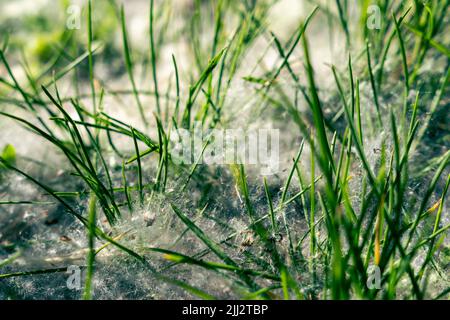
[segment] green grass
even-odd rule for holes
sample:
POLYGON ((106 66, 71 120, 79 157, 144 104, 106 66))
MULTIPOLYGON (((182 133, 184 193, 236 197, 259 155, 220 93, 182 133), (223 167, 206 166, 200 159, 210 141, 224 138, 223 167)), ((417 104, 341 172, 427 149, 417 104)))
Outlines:
MULTIPOLYGON (((121 6, 117 17, 123 57, 108 57, 101 49, 105 46, 95 33, 96 3, 88 1, 86 11, 86 48, 75 55, 67 53, 66 65, 36 76, 8 45, 13 35, 1 45, 0 60, 5 71, 0 78, 0 119, 8 123, 13 120, 36 138, 53 146, 53 151, 64 157, 76 190, 29 173, 26 157, 9 144, 0 156, 0 182, 8 175, 19 175, 42 191, 40 199, 21 199, 8 194, 0 199, 1 207, 61 205, 63 211, 81 223, 87 238, 86 275, 82 299, 96 298, 95 278, 98 265, 97 255, 110 244, 114 254, 129 256, 160 281, 203 299, 223 298, 212 286, 198 287, 196 283, 179 279, 179 267, 214 276, 228 285, 233 297, 243 299, 439 299, 448 297, 450 282, 441 275, 449 271, 439 263, 444 259, 449 225, 444 220, 448 197, 450 152, 448 148, 445 107, 448 102, 449 57, 448 40, 445 36, 449 1, 375 1, 383 13, 381 30, 368 30, 366 26, 368 1, 360 2, 361 20, 353 19, 349 10, 353 3, 343 0, 314 5, 290 34, 281 36, 272 29, 268 16, 276 1, 219 1, 204 3, 199 1, 181 17, 171 14, 174 4, 151 0, 148 9, 148 46, 133 46, 125 18, 125 7, 121 6), (256 101, 257 106, 243 122, 281 124, 281 136, 292 145, 297 155, 279 154, 287 165, 279 175, 261 177, 248 165, 236 164, 211 167, 200 164, 199 159, 210 143, 209 137, 193 164, 181 164, 172 159, 172 132, 178 128, 192 129, 199 120, 204 129, 231 128, 242 114, 232 103, 245 105, 246 99, 256 101), (128 233, 120 234, 120 227, 131 217, 156 208, 164 208, 165 214, 155 218, 164 221, 162 229, 176 234, 173 247, 156 247, 151 243, 136 244, 128 233), (342 35, 344 55, 334 59, 346 62, 330 66, 327 76, 335 82, 326 88, 314 62, 318 43, 314 31, 326 17, 333 33, 342 35), (111 90, 96 69, 103 59, 109 62, 121 61, 130 89, 111 90), (130 114, 139 113, 139 123, 116 116, 104 101, 109 97, 130 114), (163 57, 165 46, 185 40, 186 56, 163 57), (370 268, 376 266, 381 272, 380 289, 368 286, 370 268), (235 212, 244 229, 234 230, 229 221, 235 212), (244 96, 233 97, 236 84, 246 83, 244 96), (21 78, 13 72, 20 60, 26 76, 21 78), (426 65, 435 62, 444 67, 429 74, 426 65), (239 244, 239 238, 247 234, 253 239, 249 244, 239 244), (220 234, 207 228, 212 222, 222 227, 220 234), (145 74, 140 78, 136 71, 141 63, 145 74), (176 19, 181 19, 185 26, 177 31, 176 19), (62 91, 63 84, 69 84, 73 91, 62 91), (264 62, 270 52, 275 63, 264 62), (161 65, 161 61, 171 61, 169 68, 161 65), (152 91, 141 90, 151 82, 152 91), (235 202, 233 209, 227 209, 227 202, 235 202), (126 148, 120 148, 115 144, 125 141, 126 148), (118 160, 119 165, 111 164, 110 158, 118 160), (442 285, 431 282, 437 277, 442 285), (162 69, 170 69, 167 77, 162 69)), ((65 267, 15 271, 14 255, 0 261, 0 279, 64 272, 65 267)), ((138 228, 129 234, 143 232, 138 228)))
POLYGON ((128 42, 128 38, 126 26, 125 17, 124 7, 122 5, 121 10, 122 35, 123 39, 124 53, 127 71, 133 91, 133 92, 142 120, 146 127, 148 127, 148 122, 144 113, 143 107, 138 92, 135 81, 133 70, 133 64, 131 56, 130 48, 128 42))

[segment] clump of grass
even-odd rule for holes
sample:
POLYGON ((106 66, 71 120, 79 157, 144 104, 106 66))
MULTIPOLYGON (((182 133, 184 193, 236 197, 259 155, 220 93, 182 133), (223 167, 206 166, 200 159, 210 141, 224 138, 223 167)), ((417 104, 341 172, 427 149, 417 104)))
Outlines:
MULTIPOLYGON (((194 68, 178 64, 179 60, 172 55, 175 89, 168 85, 166 97, 158 62, 166 38, 157 36, 159 2, 151 0, 149 9, 149 74, 153 84, 154 108, 145 104, 135 71, 138 55, 132 56, 123 6, 119 15, 125 68, 143 129, 139 125, 113 115, 104 106, 104 96, 122 96, 108 89, 95 71, 93 37, 95 3, 87 2, 87 50, 53 75, 47 74, 39 79, 26 75, 30 85, 22 85, 12 71, 7 52, 8 42, 1 46, 0 57, 8 76, 0 79, 7 92, 4 98, 14 109, 0 111, 1 117, 17 122, 37 137, 53 145, 65 158, 81 190, 55 190, 50 183, 25 172, 12 146, 5 148, 0 159, 0 170, 23 176, 59 204, 81 224, 87 234, 86 275, 83 299, 95 297, 96 255, 110 245, 135 260, 156 279, 205 299, 221 298, 180 279, 173 270, 183 265, 224 279, 234 290, 234 297, 246 299, 347 299, 444 298, 448 293, 448 281, 440 292, 430 289, 431 274, 440 276, 438 260, 450 225, 443 218, 450 177, 447 173, 450 160, 450 151, 427 155, 428 161, 420 164, 425 175, 416 172, 418 155, 427 141, 427 131, 447 101, 448 67, 448 50, 442 43, 448 1, 431 1, 427 4, 411 1, 376 1, 384 14, 381 30, 369 32, 364 24, 351 20, 349 1, 335 0, 334 7, 319 5, 302 21, 285 44, 271 29, 267 19, 272 3, 219 1, 214 5, 197 1, 187 23, 193 38, 190 43, 194 68), (262 106, 258 113, 269 119, 284 111, 289 125, 302 141, 285 177, 255 177, 242 165, 235 164, 211 169, 199 164, 198 159, 190 166, 174 162, 170 153, 171 131, 178 128, 192 129, 194 120, 199 120, 205 129, 232 125, 223 116, 227 109, 232 83, 241 77, 253 86, 250 93, 262 106), (170 211, 166 232, 175 225, 184 225, 184 231, 178 234, 174 246, 184 241, 187 234, 202 249, 179 251, 171 247, 156 247, 149 242, 136 245, 116 228, 126 217, 141 214, 147 204, 152 205, 159 196, 170 211), (318 14, 327 14, 334 29, 344 32, 346 53, 342 66, 332 66, 329 75, 335 82, 331 94, 338 102, 331 107, 322 91, 321 82, 311 58, 315 43, 312 26, 318 14), (234 230, 218 236, 203 229, 204 221, 212 221, 227 231, 229 217, 211 209, 231 200, 245 225, 244 230, 234 230), (87 66, 90 94, 62 97, 57 85, 87 66), (440 83, 432 88, 432 103, 428 105, 422 85, 432 81, 421 71, 427 59, 447 59, 440 83), (267 47, 258 60, 252 47, 265 38, 267 47), (374 161, 369 144, 379 136, 381 141, 377 157, 374 161), (268 51, 277 56, 276 63, 269 67, 262 65, 268 51), (390 100, 385 93, 388 85, 399 95, 390 100), (245 67, 249 60, 258 62, 249 75, 245 67), (235 191, 218 198, 224 190, 223 182, 235 191), (115 141, 125 140, 128 148, 118 150, 115 141), (380 278, 373 284, 372 268, 379 270, 380 278), (109 157, 120 158, 118 167, 107 162, 109 157), (177 205, 180 197, 189 203, 188 209, 177 205), (212 35, 203 29, 208 22, 214 25, 212 35), (386 69, 388 63, 401 66, 399 71, 386 69), (88 204, 79 205, 81 194, 89 198, 88 204), (237 238, 245 234, 250 237, 236 246, 237 238), (293 59, 297 54, 303 68, 297 68, 293 59), (294 94, 280 82, 281 78, 293 88, 294 94), (178 197, 170 194, 168 185, 173 186, 178 197), (209 40, 204 44, 200 38, 202 31, 209 40), (300 94, 305 108, 298 108, 300 94), (151 129, 150 114, 156 122, 151 129), (416 257, 425 257, 418 266, 416 257), (424 193, 414 188, 422 184, 424 193), (213 10, 212 18, 203 12, 213 10), (371 90, 362 92, 362 84, 371 90)), ((3 273, 1 279, 64 271, 65 267, 3 273)), ((1 200, 0 205, 49 204, 43 200, 1 200)), ((8 257, 0 266, 12 265, 14 259, 8 257)), ((441 129, 440 134, 448 138, 448 133, 441 129)), ((369 17, 363 12, 361 22, 369 17)))

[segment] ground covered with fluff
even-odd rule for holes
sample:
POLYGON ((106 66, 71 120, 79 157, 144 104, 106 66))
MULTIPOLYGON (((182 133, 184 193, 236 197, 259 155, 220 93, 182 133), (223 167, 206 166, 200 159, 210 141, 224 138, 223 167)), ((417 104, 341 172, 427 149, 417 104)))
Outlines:
POLYGON ((410 1, 364 0, 360 1, 264 0, 76 1, 0 0, 0 295, 3 299, 448 299, 450 290, 450 258, 448 198, 450 150, 448 77, 450 55, 449 0, 410 1), (199 156, 209 151, 210 141, 205 140, 190 161, 178 161, 175 151, 177 130, 195 131, 239 129, 244 135, 264 129, 278 132, 278 150, 269 163, 199 163, 199 156))

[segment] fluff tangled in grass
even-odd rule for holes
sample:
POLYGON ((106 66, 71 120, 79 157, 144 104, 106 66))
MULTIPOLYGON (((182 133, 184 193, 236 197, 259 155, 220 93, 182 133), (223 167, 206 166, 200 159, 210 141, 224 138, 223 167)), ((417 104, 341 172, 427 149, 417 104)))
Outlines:
MULTIPOLYGON (((449 76, 448 1, 372 1, 378 10, 369 10, 369 0, 352 7, 349 1, 303 1, 298 16, 280 17, 293 6, 292 1, 187 1, 180 8, 175 1, 153 1, 121 5, 118 1, 87 1, 80 29, 68 30, 51 25, 58 37, 42 45, 45 49, 38 59, 19 54, 22 41, 12 33, 1 45, 0 121, 1 143, 5 145, 0 161, 0 299, 183 299, 187 297, 237 299, 443 299, 450 293, 447 190, 449 185, 448 80, 449 76), (178 164, 173 159, 170 135, 178 128, 191 129, 200 122, 204 129, 276 129, 280 131, 278 172, 262 177, 259 164, 178 164), (100 22, 102 13, 109 12, 107 21, 100 22)), ((9 23, 0 23, 0 31, 7 29, 9 23)), ((49 19, 44 9, 39 19, 49 19)))

